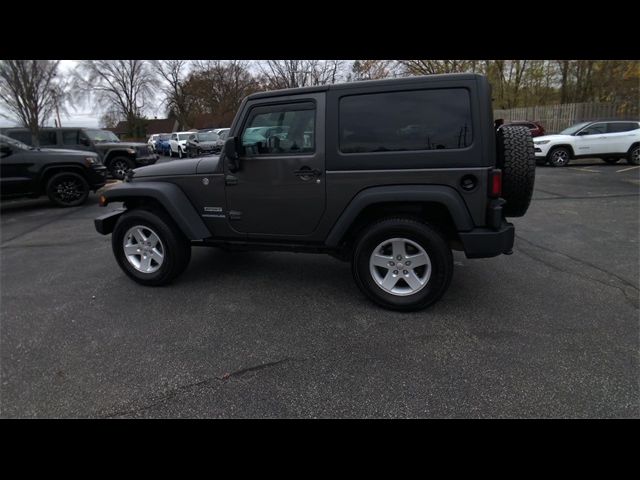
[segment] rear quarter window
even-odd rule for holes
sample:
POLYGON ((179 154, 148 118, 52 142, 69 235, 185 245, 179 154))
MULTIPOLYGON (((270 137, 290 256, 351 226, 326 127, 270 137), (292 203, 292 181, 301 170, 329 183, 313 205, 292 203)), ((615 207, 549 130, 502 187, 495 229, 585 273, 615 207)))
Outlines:
POLYGON ((469 91, 464 88, 398 91, 356 95, 341 97, 339 107, 339 148, 342 153, 358 153, 461 149, 470 146, 473 141, 473 134, 469 91))

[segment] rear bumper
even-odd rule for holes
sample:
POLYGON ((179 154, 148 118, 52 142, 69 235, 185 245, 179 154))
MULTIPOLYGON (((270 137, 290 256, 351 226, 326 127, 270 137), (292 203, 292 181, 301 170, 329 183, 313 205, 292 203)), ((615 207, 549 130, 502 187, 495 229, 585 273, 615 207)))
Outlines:
POLYGON ((513 224, 503 220, 501 224, 497 229, 483 228, 479 228, 466 232, 460 232, 459 235, 461 241, 467 258, 483 258, 494 257, 503 254, 511 254, 514 242, 515 230, 513 224))
POLYGON ((106 235, 112 233, 116 223, 118 219, 126 210, 125 208, 121 208, 110 212, 95 219, 94 220, 94 224, 96 229, 99 234, 106 235))

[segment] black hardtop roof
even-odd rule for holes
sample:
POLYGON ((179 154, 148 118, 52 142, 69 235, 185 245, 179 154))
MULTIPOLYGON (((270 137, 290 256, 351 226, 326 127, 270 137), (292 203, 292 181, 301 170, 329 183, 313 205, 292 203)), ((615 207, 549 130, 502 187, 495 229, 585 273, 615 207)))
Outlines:
POLYGON ((430 82, 473 80, 485 77, 479 74, 464 74, 444 74, 395 78, 379 80, 372 80, 349 82, 340 83, 328 85, 307 87, 283 89, 264 92, 259 92, 249 95, 247 99, 303 94, 307 93, 324 92, 330 90, 354 89, 366 87, 382 87, 392 85, 403 85, 422 84, 430 82))

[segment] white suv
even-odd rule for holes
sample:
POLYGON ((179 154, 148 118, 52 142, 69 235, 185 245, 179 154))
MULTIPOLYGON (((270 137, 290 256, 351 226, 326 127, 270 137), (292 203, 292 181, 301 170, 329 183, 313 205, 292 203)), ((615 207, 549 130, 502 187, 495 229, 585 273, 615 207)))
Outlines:
POLYGON ((185 132, 175 132, 171 134, 169 156, 171 157, 175 155, 182 159, 186 154, 186 144, 189 136, 195 133, 192 131, 185 132))
POLYGON ((602 121, 579 123, 564 130, 558 134, 541 136, 533 138, 536 160, 539 165, 547 163, 555 167, 567 166, 572 158, 600 158, 612 165, 624 157, 631 165, 640 165, 640 121, 602 121))

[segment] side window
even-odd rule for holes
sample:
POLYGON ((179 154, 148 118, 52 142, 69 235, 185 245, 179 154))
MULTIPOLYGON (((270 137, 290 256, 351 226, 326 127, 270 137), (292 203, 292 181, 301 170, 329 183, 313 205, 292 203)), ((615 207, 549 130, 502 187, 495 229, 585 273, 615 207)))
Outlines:
POLYGON ((314 153, 315 149, 315 104, 310 102, 280 106, 256 107, 250 113, 241 136, 245 155, 290 154, 314 153))
POLYGON ((32 140, 30 131, 8 131, 10 132, 6 132, 6 135, 12 138, 31 146, 32 144, 32 140))
POLYGON ((57 132, 54 130, 41 130, 39 133, 40 146, 53 146, 57 145, 57 132))
POLYGON ((597 123, 599 124, 594 124, 589 126, 582 130, 584 136, 585 135, 589 135, 602 134, 606 133, 606 124, 602 123, 597 123))
POLYGON ((640 128, 637 123, 629 122, 613 122, 608 124, 608 133, 615 133, 631 131, 640 128))
POLYGON ((176 140, 178 139, 177 134, 172 134, 171 138, 172 140, 176 140))
POLYGON ((346 96, 340 100, 339 127, 341 153, 351 153, 405 151, 466 148, 471 145, 473 138, 470 98, 467 90, 462 88, 404 91, 346 96))
POLYGON ((76 145, 79 143, 78 140, 78 131, 72 130, 63 130, 62 133, 62 141, 64 145, 76 145))

